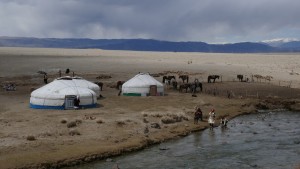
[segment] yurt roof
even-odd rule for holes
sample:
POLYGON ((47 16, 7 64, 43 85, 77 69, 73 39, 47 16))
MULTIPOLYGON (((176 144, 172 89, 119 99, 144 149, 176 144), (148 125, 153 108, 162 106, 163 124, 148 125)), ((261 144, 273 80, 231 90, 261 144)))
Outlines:
POLYGON ((123 84, 123 87, 136 87, 134 88, 143 87, 149 87, 151 85, 155 85, 159 87, 163 87, 163 84, 158 81, 147 73, 140 73, 138 74, 123 84))
MULTIPOLYGON (((38 89, 34 90, 31 94, 32 97, 43 98, 54 98, 52 99, 59 98, 64 98, 66 94, 67 95, 78 95, 82 97, 83 96, 94 95, 98 94, 93 91, 93 90, 83 86, 83 85, 75 81, 71 78, 68 79, 68 77, 65 77, 54 80, 53 82, 52 82, 38 89)), ((83 82, 81 83, 86 83, 84 82, 83 82)))
POLYGON ((100 94, 100 89, 98 85, 89 81, 86 80, 82 78, 77 76, 73 77, 67 76, 63 76, 65 77, 61 77, 54 80, 56 81, 60 81, 67 84, 67 85, 71 87, 72 85, 72 87, 76 86, 77 87, 81 87, 88 88, 92 90, 98 95, 100 94))

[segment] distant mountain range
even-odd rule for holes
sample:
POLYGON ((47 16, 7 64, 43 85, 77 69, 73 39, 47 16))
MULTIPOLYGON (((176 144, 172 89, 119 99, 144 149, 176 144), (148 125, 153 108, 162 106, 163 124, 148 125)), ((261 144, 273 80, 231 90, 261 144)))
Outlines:
POLYGON ((0 37, 0 47, 29 47, 52 48, 71 48, 84 49, 93 48, 111 50, 120 50, 143 51, 184 52, 197 52, 220 53, 256 53, 279 52, 300 52, 300 41, 274 41, 252 42, 245 42, 229 44, 210 44, 203 42, 176 42, 164 41, 149 39, 68 39, 46 38, 34 38, 12 37, 0 37))

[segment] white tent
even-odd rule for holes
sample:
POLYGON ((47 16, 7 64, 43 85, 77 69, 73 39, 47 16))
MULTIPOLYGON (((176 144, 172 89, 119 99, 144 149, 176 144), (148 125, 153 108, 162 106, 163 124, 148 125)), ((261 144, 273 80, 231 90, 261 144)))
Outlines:
POLYGON ((122 85, 122 94, 126 96, 150 96, 148 95, 155 96, 163 96, 164 94, 164 87, 162 83, 161 83, 151 76, 148 74, 140 73, 138 74, 126 82, 122 85))
POLYGON ((99 88, 96 84, 92 85, 92 82, 87 81, 81 78, 62 77, 57 79, 50 83, 40 88, 35 90, 31 93, 30 102, 30 107, 40 109, 65 109, 68 104, 74 104, 69 98, 74 98, 79 96, 80 102, 80 106, 86 108, 95 107, 97 103, 97 98, 98 94, 95 92, 99 93, 99 88), (94 90, 97 92, 92 91, 94 90))

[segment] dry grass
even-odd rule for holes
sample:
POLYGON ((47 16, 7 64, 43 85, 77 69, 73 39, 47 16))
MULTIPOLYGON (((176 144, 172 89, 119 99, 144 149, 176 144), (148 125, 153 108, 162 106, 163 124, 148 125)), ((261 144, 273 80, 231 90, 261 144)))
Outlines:
POLYGON ((167 113, 166 115, 161 118, 161 122, 165 124, 169 124, 183 121, 184 120, 188 121, 189 120, 188 116, 184 113, 167 113))
POLYGON ((184 120, 188 121, 189 119, 188 115, 186 113, 180 112, 175 113, 171 112, 142 112, 143 117, 145 118, 143 120, 145 124, 146 122, 145 117, 152 117, 161 118, 161 122, 165 124, 169 124, 183 121, 184 120))
POLYGON ((145 118, 143 118, 143 122, 145 123, 149 123, 149 121, 145 118))
POLYGON ((76 127, 77 125, 76 121, 72 121, 68 123, 67 126, 69 128, 76 127))
POLYGON ((81 135, 81 134, 78 130, 74 129, 73 129, 69 131, 69 135, 73 136, 76 135, 81 135))
POLYGON ((169 124, 177 122, 175 121, 177 120, 173 118, 168 116, 164 116, 166 117, 161 118, 161 122, 164 124, 169 124))
POLYGON ((49 137, 53 135, 53 134, 47 131, 45 132, 44 132, 40 134, 39 135, 39 136, 44 137, 49 137))
POLYGON ((101 124, 105 122, 101 119, 97 119, 96 122, 96 123, 101 124))
POLYGON ((31 135, 29 135, 29 137, 28 135, 26 139, 29 141, 33 141, 37 139, 33 136, 31 135))
POLYGON ((122 119, 118 120, 116 120, 116 122, 118 126, 122 126, 126 125, 126 120, 122 119))
POLYGON ((64 124, 67 123, 67 119, 61 119, 60 123, 64 124))
POLYGON ((82 120, 80 119, 75 119, 76 124, 81 124, 82 122, 82 120))

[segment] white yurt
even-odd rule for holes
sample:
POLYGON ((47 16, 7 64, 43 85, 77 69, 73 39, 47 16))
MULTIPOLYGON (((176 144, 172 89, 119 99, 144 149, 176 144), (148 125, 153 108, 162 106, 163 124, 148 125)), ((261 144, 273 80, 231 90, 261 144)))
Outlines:
POLYGON ((80 100, 79 107, 87 108, 96 107, 97 101, 97 96, 100 95, 95 92, 99 92, 99 88, 96 84, 92 85, 92 82, 87 81, 81 78, 61 77, 46 85, 33 91, 30 98, 30 107, 38 109, 72 109, 74 106, 74 99, 78 96, 80 100))
POLYGON ((122 85, 122 94, 125 96, 163 96, 164 94, 164 88, 163 84, 158 81, 147 73, 140 73, 138 74, 126 82, 122 85))

